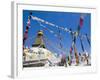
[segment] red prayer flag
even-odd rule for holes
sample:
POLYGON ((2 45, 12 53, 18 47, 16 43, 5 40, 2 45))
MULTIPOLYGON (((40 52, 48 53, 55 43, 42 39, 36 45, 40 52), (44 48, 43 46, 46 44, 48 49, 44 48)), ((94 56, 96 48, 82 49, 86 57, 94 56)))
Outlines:
POLYGON ((80 23, 79 24, 81 28, 83 25, 83 20, 84 22, 83 17, 82 15, 80 18, 80 23))

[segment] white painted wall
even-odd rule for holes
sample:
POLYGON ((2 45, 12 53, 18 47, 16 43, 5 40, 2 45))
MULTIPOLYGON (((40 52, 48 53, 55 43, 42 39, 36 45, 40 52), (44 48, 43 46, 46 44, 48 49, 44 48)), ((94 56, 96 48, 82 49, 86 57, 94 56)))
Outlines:
MULTIPOLYGON (((13 80, 10 78, 11 58, 11 0, 1 0, 0 3, 0 80, 13 80)), ((98 68, 97 73, 78 74, 67 75, 65 76, 66 75, 62 76, 57 76, 49 77, 49 75, 44 77, 37 77, 37 79, 25 79, 28 80, 56 80, 54 79, 58 80, 56 79, 61 80, 98 80, 100 79, 99 75, 100 77, 100 61, 99 63, 100 59, 100 46, 99 48, 100 42, 100 35, 99 37, 100 31, 100 21, 99 23, 100 19, 100 4, 99 6, 100 0, 27 0, 28 1, 32 1, 32 3, 43 4, 48 4, 63 5, 67 5, 68 3, 72 1, 71 5, 72 4, 75 5, 79 4, 81 6, 92 7, 92 6, 97 8, 97 15, 98 25, 96 27, 96 31, 98 32, 95 32, 96 36, 95 34, 96 38, 94 42, 96 45, 96 47, 94 47, 98 50, 96 51, 97 57, 97 61, 98 59, 97 63, 98 67, 97 65, 98 68)), ((26 1, 26 0, 22 0, 25 1, 26 1)))

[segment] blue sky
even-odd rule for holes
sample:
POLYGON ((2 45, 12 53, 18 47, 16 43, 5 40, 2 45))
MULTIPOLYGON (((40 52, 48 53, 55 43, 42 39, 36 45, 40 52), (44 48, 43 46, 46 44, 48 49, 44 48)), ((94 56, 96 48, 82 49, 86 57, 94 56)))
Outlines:
MULTIPOLYGON (((78 26, 81 13, 67 12, 59 12, 43 11, 37 11, 23 10, 23 35, 25 31, 28 18, 30 12, 32 12, 32 15, 35 16, 36 16, 49 22, 53 23, 57 25, 65 28, 68 27, 66 28, 70 28, 74 31, 76 31, 78 26)), ((49 39, 52 44, 50 47, 48 43, 47 45, 47 41, 46 44, 47 48, 53 52, 60 53, 63 51, 66 53, 68 52, 70 48, 72 43, 72 39, 70 34, 66 32, 65 32, 62 30, 60 30, 62 38, 62 41, 61 42, 63 46, 63 49, 58 50, 60 49, 56 46, 59 46, 60 40, 48 31, 46 29, 44 32, 45 37, 49 39)), ((31 47, 34 42, 34 41, 36 37, 36 35, 39 30, 43 30, 44 28, 40 26, 38 22, 34 20, 31 19, 31 26, 28 33, 28 38, 25 43, 25 46, 27 46, 31 47)), ((80 31, 81 34, 86 34, 86 32, 91 39, 91 14, 89 13, 82 13, 85 14, 83 27, 82 28, 80 31)), ((83 43, 85 50, 89 52, 90 54, 91 50, 90 52, 91 49, 85 37, 83 40, 83 43)), ((76 47, 78 52, 82 52, 82 50, 79 38, 77 38, 76 43, 76 47)), ((46 26, 49 29, 53 31, 57 34, 59 30, 59 29, 53 27, 45 24, 42 25, 46 26)))

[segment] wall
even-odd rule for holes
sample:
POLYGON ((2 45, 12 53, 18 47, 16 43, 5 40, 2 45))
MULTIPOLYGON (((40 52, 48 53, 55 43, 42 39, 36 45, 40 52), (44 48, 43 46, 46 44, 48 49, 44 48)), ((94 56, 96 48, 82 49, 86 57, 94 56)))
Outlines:
MULTIPOLYGON (((11 58, 11 0, 1 0, 0 5, 0 80, 11 80, 10 76, 11 58)), ((77 74, 73 75, 75 74, 63 76, 48 77, 50 78, 47 77, 45 77, 39 78, 39 76, 36 80, 53 80, 51 79, 55 80, 53 79, 64 80, 62 79, 71 80, 81 80, 79 79, 84 80, 99 80, 100 71, 99 66, 100 68, 100 57, 99 59, 100 55, 99 47, 100 41, 99 43, 100 39, 99 35, 100 33, 100 26, 99 28, 100 22, 99 23, 100 19, 100 9, 99 9, 100 7, 99 2, 100 4, 99 0, 73 0, 74 3, 71 4, 75 5, 80 4, 81 7, 81 5, 88 6, 93 6, 97 8, 97 18, 98 24, 97 22, 98 26, 97 24, 96 29, 97 32, 95 34, 96 38, 94 42, 96 44, 96 48, 95 46, 96 50, 97 48, 96 53, 98 57, 97 58, 97 66, 98 68, 96 73, 84 74, 77 74)), ((71 0, 32 0, 32 2, 44 4, 44 3, 47 4, 65 5, 67 5, 67 3, 73 1, 71 0)), ((28 80, 34 80, 36 79, 25 79, 28 80)))

